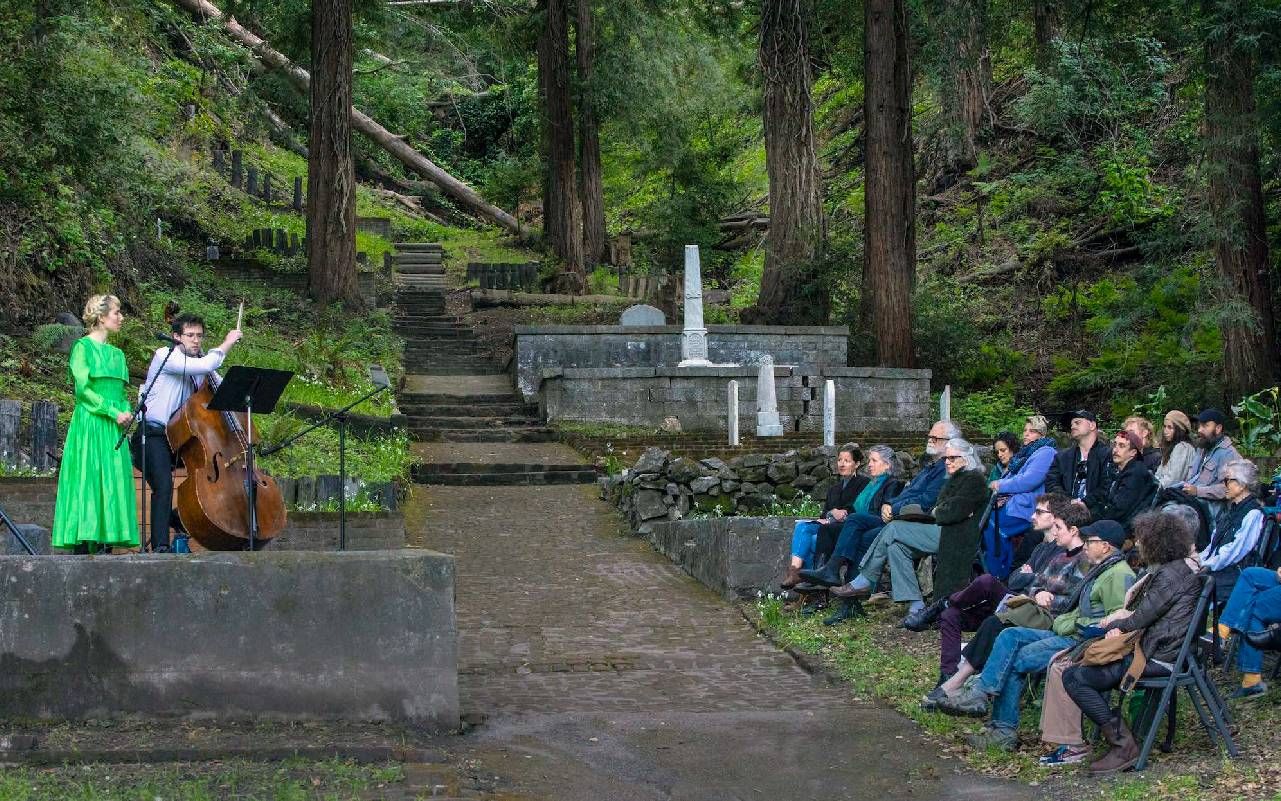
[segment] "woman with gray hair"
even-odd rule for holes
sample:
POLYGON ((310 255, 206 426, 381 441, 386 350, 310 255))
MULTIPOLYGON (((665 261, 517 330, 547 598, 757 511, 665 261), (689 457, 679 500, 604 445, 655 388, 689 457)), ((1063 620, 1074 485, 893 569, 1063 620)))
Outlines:
POLYGON ((1226 603, 1243 568, 1252 564, 1264 521, 1262 506, 1252 493, 1258 479, 1258 469, 1254 463, 1242 458, 1228 462, 1224 467, 1226 507, 1220 515, 1209 543, 1199 556, 1202 567, 1212 572, 1216 587, 1216 598, 1221 605, 1226 603))
MULTIPOLYGON (((917 520, 899 519, 892 521, 883 528, 862 561, 858 576, 852 581, 833 590, 834 595, 845 598, 868 597, 887 563, 890 569, 893 600, 907 603, 909 615, 925 605, 915 572, 915 559, 937 554, 934 582, 935 592, 940 598, 966 586, 973 574, 973 566, 978 550, 980 515, 988 500, 988 492, 981 462, 973 445, 962 438, 948 439, 943 455, 947 477, 930 516, 922 515, 917 520)), ((900 516, 917 517, 910 508, 904 507, 900 516)))
POLYGON ((989 489, 996 494, 995 507, 989 516, 982 537, 983 564, 986 572, 1003 581, 1007 578, 1014 564, 1026 560, 1044 536, 1033 530, 1032 521, 1036 498, 1045 491, 1045 478, 1055 457, 1055 442, 1048 434, 1048 421, 1041 414, 1025 418, 1022 436, 1022 447, 1012 457, 1007 468, 999 478, 989 482, 989 489))

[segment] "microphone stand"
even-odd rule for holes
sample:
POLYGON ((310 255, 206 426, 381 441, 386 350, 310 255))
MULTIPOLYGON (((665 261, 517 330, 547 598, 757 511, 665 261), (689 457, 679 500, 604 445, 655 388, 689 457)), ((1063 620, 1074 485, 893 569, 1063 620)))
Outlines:
MULTIPOLYGON (((145 421, 146 401, 154 384, 177 347, 177 342, 168 338, 164 339, 171 344, 153 378, 140 392, 137 405, 134 410, 130 423, 121 434, 115 446, 115 450, 119 449, 123 443, 131 434, 135 425, 139 425, 141 460, 140 471, 142 482, 142 500, 140 514, 144 539, 140 544, 141 551, 145 553, 151 550, 152 532, 148 525, 147 512, 148 489, 147 476, 147 427, 145 421)), ((149 523, 154 528, 154 520, 149 523)))
POLYGON ((346 485, 345 450, 346 425, 349 418, 348 413, 351 409, 388 388, 389 384, 376 386, 376 388, 345 407, 330 414, 293 435, 282 442, 259 451, 259 456, 267 456, 287 448, 299 439, 317 428, 333 420, 337 420, 340 440, 340 513, 339 550, 346 550, 346 511, 345 507, 346 485))

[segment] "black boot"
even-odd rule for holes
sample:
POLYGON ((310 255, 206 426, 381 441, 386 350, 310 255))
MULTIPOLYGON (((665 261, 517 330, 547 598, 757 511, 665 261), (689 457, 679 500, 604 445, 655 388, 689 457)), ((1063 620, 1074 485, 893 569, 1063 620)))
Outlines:
POLYGON ((912 632, 923 632, 934 624, 948 606, 948 601, 945 597, 933 603, 907 615, 902 622, 902 627, 912 632))
POLYGON ((1257 649, 1270 651, 1281 650, 1281 625, 1273 624, 1264 630, 1256 632, 1246 632, 1243 636, 1250 645, 1257 649))
POLYGON ((837 625, 848 619, 856 617, 864 617, 866 613, 857 599, 851 599, 840 604, 835 612, 823 621, 824 625, 829 626, 837 625))
POLYGON ((832 557, 823 567, 813 570, 799 570, 799 576, 806 581, 824 586, 837 586, 842 583, 841 576, 842 559, 838 557, 832 557))

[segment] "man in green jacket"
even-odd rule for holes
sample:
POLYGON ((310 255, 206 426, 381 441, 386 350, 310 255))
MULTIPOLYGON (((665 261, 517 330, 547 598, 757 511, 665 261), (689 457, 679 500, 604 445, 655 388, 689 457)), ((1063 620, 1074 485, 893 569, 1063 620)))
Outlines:
POLYGON ((1050 631, 1019 627, 1008 628, 998 636, 978 682, 971 688, 940 702, 939 709, 950 714, 981 716, 991 711, 991 719, 983 732, 970 738, 970 743, 977 747, 996 746, 1011 751, 1017 746, 1019 707, 1026 675, 1044 672, 1054 654, 1079 642, 1081 627, 1097 624, 1100 619, 1123 607, 1126 592, 1135 580, 1135 575, 1122 556, 1121 550, 1125 537, 1124 528, 1115 521, 1101 520, 1080 529, 1086 556, 1092 568, 1075 592, 1074 601, 1065 612, 1055 618, 1050 631))

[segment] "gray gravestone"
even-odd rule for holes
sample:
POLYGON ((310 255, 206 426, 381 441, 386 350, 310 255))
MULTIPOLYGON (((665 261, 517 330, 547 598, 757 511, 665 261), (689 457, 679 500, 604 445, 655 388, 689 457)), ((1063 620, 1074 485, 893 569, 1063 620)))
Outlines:
POLYGON ((231 185, 235 188, 240 188, 242 183, 242 162, 243 156, 242 151, 234 150, 231 155, 231 185))
POLYGON ((84 328, 80 319, 68 312, 61 312, 55 318, 55 323, 65 326, 69 329, 54 347, 59 353, 69 353, 75 342, 84 335, 84 328))
POLYGON ((21 416, 21 404, 15 400, 0 400, 0 462, 11 467, 17 466, 18 460, 18 440, 21 416))
POLYGON ((264 202, 269 204, 271 201, 271 175, 268 173, 264 173, 262 181, 262 198, 264 202))
POLYGON ((293 197, 293 201, 292 205, 295 210, 301 211, 303 207, 302 182, 302 177, 294 177, 293 197))
POLYGON ((256 167, 251 165, 247 167, 247 183, 246 192, 250 195, 255 197, 258 193, 258 172, 256 167))
POLYGON ((31 417, 31 436, 32 440, 31 461, 33 468, 41 471, 53 469, 55 461, 53 452, 58 446, 57 418, 58 405, 50 401, 37 401, 32 404, 31 417))
POLYGON ((666 326, 666 320, 662 310, 644 303, 627 308, 620 317, 620 326, 666 326))

